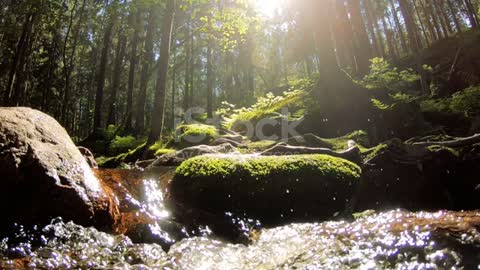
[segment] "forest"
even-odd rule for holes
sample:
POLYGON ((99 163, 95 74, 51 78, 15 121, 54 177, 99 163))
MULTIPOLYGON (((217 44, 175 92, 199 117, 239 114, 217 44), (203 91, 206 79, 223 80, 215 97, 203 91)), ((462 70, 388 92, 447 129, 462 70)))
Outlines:
MULTIPOLYGON (((469 0, 376 1, 268 1, 203 1, 115 1, 64 0, 52 1, 16 1, 2 0, 0 28, 0 55, 2 104, 6 106, 29 106, 46 112, 58 119, 74 137, 84 138, 95 129, 115 125, 124 133, 139 136, 148 134, 153 122, 168 130, 173 129, 174 118, 194 106, 203 107, 210 116, 226 102, 240 108, 253 105, 257 98, 271 92, 279 95, 298 80, 313 79, 325 69, 341 69, 353 77, 361 79, 370 71, 371 59, 378 57, 395 64, 404 58, 416 54, 441 40, 466 32, 478 25, 478 2, 469 0)), ((420 57, 414 68, 415 72, 426 77, 420 57)), ((423 94, 435 94, 426 80, 422 88, 423 94)))
POLYGON ((480 119, 480 0, 0 0, 0 179, 0 211, 5 221, 0 226, 0 269, 480 269, 480 119))

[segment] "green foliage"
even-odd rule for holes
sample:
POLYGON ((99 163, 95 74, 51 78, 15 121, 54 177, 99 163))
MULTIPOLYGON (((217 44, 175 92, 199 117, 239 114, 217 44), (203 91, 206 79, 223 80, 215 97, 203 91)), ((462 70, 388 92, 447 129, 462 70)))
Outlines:
POLYGON ((468 117, 473 117, 480 114, 480 86, 475 86, 463 90, 454 94, 451 98, 435 99, 429 99, 422 101, 421 105, 422 111, 437 112, 444 112, 459 113, 464 115, 468 117))
POLYGON ((111 141, 115 138, 118 128, 114 125, 110 125, 105 129, 103 130, 105 138, 109 141, 111 141))
POLYGON ((111 153, 120 153, 128 151, 134 149, 146 141, 141 139, 136 139, 135 137, 131 136, 127 136, 123 137, 119 136, 115 136, 115 138, 111 141, 109 149, 110 154, 111 153))
POLYGON ((305 113, 307 94, 304 90, 294 90, 292 91, 284 92, 284 94, 280 96, 276 96, 271 93, 269 93, 262 97, 258 98, 256 104, 249 108, 243 108, 239 110, 233 115, 230 123, 230 127, 235 125, 237 123, 245 121, 257 121, 266 118, 280 115, 282 108, 288 108, 289 113, 288 117, 292 119, 294 115, 298 117, 299 116, 298 111, 301 110, 305 113))
POLYGON ((480 114, 480 85, 475 87, 471 87, 464 90, 456 93, 452 96, 450 105, 451 109, 455 112, 459 112, 463 113, 469 117, 474 116, 480 114))
POLYGON ((373 98, 371 99, 372 105, 376 108, 380 110, 391 110, 395 108, 395 106, 397 106, 401 104, 408 104, 414 102, 415 102, 419 99, 418 97, 403 93, 404 92, 397 92, 388 95, 388 102, 384 102, 379 99, 373 98))
POLYGON ((376 108, 382 110, 387 110, 391 108, 391 106, 387 104, 384 103, 378 99, 372 98, 371 101, 372 101, 372 105, 376 108))
POLYGON ((412 69, 408 69, 400 71, 396 67, 392 67, 388 62, 382 58, 373 58, 371 60, 370 73, 365 76, 360 82, 360 84, 369 89, 385 89, 395 91, 403 91, 414 88, 414 83, 418 81, 421 77, 412 69))
POLYGON ((442 98, 444 99, 427 99, 423 101, 420 103, 422 111, 427 112, 452 112, 450 108, 450 99, 446 98, 442 98))
MULTIPOLYGON (((115 168, 119 167, 123 163, 127 163, 134 162, 142 158, 142 156, 144 152, 146 143, 143 143, 136 148, 124 153, 118 155, 113 157, 100 157, 96 159, 97 162, 100 168, 115 168)), ((150 150, 148 156, 147 154, 147 159, 153 157, 153 153, 150 150)))

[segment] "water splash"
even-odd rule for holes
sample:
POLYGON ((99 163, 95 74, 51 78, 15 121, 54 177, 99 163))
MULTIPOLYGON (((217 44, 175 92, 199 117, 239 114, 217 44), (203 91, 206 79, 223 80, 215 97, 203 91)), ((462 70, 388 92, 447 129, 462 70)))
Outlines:
MULTIPOLYGON (((480 212, 440 212, 432 213, 424 212, 414 213, 403 211, 392 211, 378 214, 368 213, 351 222, 344 221, 288 225, 281 227, 261 230, 252 240, 252 245, 235 245, 205 237, 197 237, 183 240, 176 244, 166 253, 157 244, 134 244, 126 237, 121 235, 115 236, 100 232, 94 229, 56 221, 42 230, 36 231, 34 238, 43 239, 43 244, 36 248, 28 241, 14 243, 13 239, 0 241, 0 269, 182 269, 429 269, 478 269, 480 265, 480 212), (24 250, 25 254, 16 253, 16 258, 7 252, 17 248, 24 250)), ((28 233, 21 232, 16 235, 24 239, 33 239, 28 233)))

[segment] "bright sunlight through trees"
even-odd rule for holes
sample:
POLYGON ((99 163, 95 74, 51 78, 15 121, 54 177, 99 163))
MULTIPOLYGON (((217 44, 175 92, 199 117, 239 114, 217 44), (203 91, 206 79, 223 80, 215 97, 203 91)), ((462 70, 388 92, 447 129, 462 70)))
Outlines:
POLYGON ((255 5, 258 11, 263 15, 270 18, 274 16, 276 13, 280 13, 280 12, 285 5, 285 0, 251 0, 255 2, 255 5))

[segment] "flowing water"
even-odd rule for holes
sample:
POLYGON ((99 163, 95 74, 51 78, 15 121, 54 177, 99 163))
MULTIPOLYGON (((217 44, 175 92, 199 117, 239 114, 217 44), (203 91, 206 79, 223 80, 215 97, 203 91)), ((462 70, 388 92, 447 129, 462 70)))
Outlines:
POLYGON ((439 211, 434 213, 422 212, 415 213, 399 210, 377 213, 369 211, 357 216, 356 220, 287 225, 275 228, 263 229, 246 226, 254 221, 226 216, 233 223, 243 228, 249 239, 249 244, 235 244, 221 239, 206 226, 192 227, 176 223, 164 201, 165 185, 173 171, 169 168, 152 173, 129 171, 104 171, 99 173, 116 195, 121 204, 122 220, 113 231, 118 232, 109 234, 56 219, 50 225, 43 227, 26 228, 15 224, 12 234, 0 241, 0 269, 223 269, 480 269, 480 211, 464 212, 439 211), (159 238, 145 237, 136 239, 132 229, 140 225, 147 225, 159 238), (129 237, 117 233, 126 233, 129 237))

